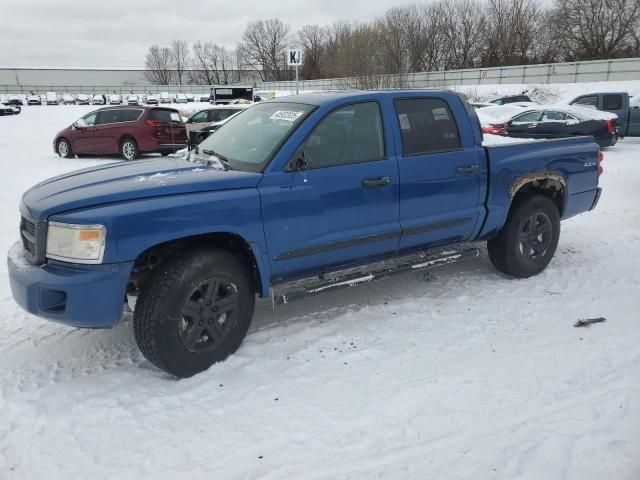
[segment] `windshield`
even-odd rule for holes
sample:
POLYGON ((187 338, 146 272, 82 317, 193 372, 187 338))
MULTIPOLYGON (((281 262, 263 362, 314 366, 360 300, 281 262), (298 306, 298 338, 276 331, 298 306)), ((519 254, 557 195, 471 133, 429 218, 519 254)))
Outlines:
POLYGON ((253 106, 232 118, 199 145, 201 151, 211 151, 225 159, 231 169, 257 172, 263 169, 280 146, 315 107, 310 105, 294 103, 277 103, 266 103, 253 106))

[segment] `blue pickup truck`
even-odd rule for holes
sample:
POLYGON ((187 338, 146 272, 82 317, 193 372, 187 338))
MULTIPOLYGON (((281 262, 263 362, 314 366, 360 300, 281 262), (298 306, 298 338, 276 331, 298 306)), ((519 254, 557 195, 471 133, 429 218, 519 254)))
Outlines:
POLYGON ((192 376, 237 351, 249 327, 257 294, 282 304, 301 297, 450 262, 478 253, 475 242, 487 241, 490 261, 503 274, 523 278, 541 273, 552 260, 560 236, 560 220, 594 209, 600 196, 601 151, 590 136, 484 148, 479 123, 473 109, 452 91, 386 91, 309 94, 262 102, 236 116, 184 157, 157 158, 95 167, 48 179, 24 193, 21 205, 20 241, 10 250, 8 262, 12 292, 17 303, 30 313, 75 327, 109 328, 121 319, 125 307, 134 308, 133 327, 137 343, 148 361, 178 377, 192 376))

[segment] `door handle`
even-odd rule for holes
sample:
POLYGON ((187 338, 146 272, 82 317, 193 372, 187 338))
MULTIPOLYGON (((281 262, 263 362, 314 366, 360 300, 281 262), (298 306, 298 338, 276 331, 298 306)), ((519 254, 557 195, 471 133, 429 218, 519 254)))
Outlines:
POLYGON ((365 188, 373 188, 387 186, 390 182, 390 177, 386 176, 382 177, 378 177, 365 179, 362 182, 362 186, 365 188))
POLYGON ((537 124, 532 124, 527 127, 529 128, 536 128, 537 126, 537 124))
POLYGON ((464 175, 471 175, 477 172, 478 170, 478 165, 464 165, 466 166, 461 166, 456 168, 456 172, 459 174, 464 175))

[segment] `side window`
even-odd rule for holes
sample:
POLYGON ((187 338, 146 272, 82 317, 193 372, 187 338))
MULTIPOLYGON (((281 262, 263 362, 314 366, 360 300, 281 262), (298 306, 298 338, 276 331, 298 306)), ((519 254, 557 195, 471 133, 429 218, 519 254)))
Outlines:
POLYGON ((83 117, 77 121, 77 124, 81 126, 91 126, 95 125, 96 122, 97 112, 94 112, 83 117))
POLYGON ((122 116, 122 110, 105 110, 98 112, 97 118, 96 125, 107 124, 111 124, 121 122, 122 116))
POLYGON ((346 106, 335 110, 322 119, 307 138, 302 146, 307 164, 307 168, 319 168, 380 160, 385 158, 384 138, 380 110, 377 102, 365 102, 346 106))
POLYGON ((197 113, 192 117, 189 123, 205 123, 209 120, 208 119, 209 112, 205 110, 197 113))
POLYGON ((138 120, 142 113, 142 110, 131 109, 127 109, 122 111, 122 117, 121 121, 125 122, 129 122, 138 120))
POLYGON ((446 102, 440 99, 420 98, 422 99, 402 99, 394 101, 401 133, 404 157, 439 152, 457 150, 461 148, 457 125, 446 102))
POLYGON ((215 109, 209 111, 209 122, 219 122, 224 120, 235 113, 238 110, 228 109, 215 109))
POLYGON ((571 103, 577 105, 589 106, 597 108, 598 106, 598 97, 594 95, 595 96, 588 96, 582 97, 571 103))
POLYGON ((566 113, 555 111, 545 111, 542 121, 564 121, 567 117, 566 113))
POLYGON ((182 123, 179 113, 177 111, 161 109, 154 109, 149 112, 149 119, 168 123, 175 122, 182 123))
POLYGON ((622 95, 603 95, 603 110, 621 110, 623 107, 623 102, 622 95))
POLYGON ((523 123, 532 123, 540 121, 542 113, 538 111, 531 112, 527 112, 519 115, 515 117, 510 122, 514 124, 523 123))

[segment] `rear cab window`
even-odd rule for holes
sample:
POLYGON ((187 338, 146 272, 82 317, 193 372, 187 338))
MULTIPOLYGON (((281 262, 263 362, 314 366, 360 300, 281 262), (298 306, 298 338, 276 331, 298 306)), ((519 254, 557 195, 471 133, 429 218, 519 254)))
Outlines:
POLYGON ((414 98, 410 99, 398 99, 394 101, 397 117, 402 139, 404 157, 440 152, 454 151, 461 149, 461 144, 457 124, 446 102, 436 98, 414 98))
POLYGON ((623 110, 623 99, 622 95, 617 94, 611 95, 613 94, 603 95, 603 110, 623 110))

